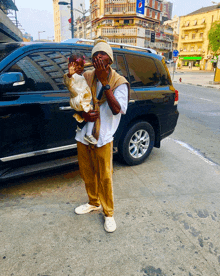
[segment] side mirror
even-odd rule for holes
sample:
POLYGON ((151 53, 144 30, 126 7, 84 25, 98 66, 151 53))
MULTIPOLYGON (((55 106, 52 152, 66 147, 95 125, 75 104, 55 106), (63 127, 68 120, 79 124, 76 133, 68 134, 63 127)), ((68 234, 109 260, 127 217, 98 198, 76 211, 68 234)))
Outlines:
POLYGON ((15 86, 24 85, 25 83, 24 77, 22 73, 18 72, 7 72, 9 73, 4 73, 0 75, 0 86, 2 87, 10 85, 15 86))
POLYGON ((22 73, 20 72, 7 72, 9 73, 4 73, 0 75, 0 96, 1 96, 6 92, 16 92, 20 90, 23 86, 25 83, 24 77, 22 73))

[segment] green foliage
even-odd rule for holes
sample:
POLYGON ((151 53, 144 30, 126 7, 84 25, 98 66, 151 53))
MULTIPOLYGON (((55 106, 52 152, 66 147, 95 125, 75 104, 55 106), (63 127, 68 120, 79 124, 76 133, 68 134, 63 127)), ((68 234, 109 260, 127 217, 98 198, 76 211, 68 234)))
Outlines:
POLYGON ((211 28, 209 31, 208 37, 209 39, 209 48, 215 53, 217 53, 220 48, 220 21, 217 21, 212 23, 211 28))

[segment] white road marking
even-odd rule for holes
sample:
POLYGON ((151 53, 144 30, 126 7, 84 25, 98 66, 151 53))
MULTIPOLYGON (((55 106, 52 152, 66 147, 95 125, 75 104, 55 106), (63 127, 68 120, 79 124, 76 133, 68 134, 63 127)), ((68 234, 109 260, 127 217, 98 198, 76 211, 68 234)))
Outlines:
POLYGON ((213 162, 204 156, 197 150, 195 149, 191 146, 186 143, 183 142, 175 139, 170 138, 166 138, 169 139, 180 145, 185 148, 191 153, 197 156, 204 161, 210 165, 214 166, 218 166, 218 164, 213 162))
POLYGON ((207 101, 213 102, 213 101, 209 99, 199 98, 199 99, 207 101))
POLYGON ((179 92, 180 96, 192 97, 193 98, 207 101, 212 102, 218 103, 218 102, 208 99, 203 98, 199 98, 195 96, 183 94, 180 93, 182 92, 179 92))

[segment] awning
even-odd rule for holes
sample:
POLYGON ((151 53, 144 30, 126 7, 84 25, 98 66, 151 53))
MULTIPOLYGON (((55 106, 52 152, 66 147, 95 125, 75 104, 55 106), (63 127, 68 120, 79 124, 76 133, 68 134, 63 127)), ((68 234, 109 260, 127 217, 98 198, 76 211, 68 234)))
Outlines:
POLYGON ((179 59, 184 60, 202 60, 202 57, 200 56, 196 57, 196 56, 189 57, 185 56, 187 57, 179 57, 179 59))

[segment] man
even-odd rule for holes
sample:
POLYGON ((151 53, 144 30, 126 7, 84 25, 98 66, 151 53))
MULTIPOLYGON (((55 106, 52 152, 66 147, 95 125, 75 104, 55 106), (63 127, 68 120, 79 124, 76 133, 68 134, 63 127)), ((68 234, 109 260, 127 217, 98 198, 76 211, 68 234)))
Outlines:
POLYGON ((121 115, 126 113, 128 103, 129 85, 125 78, 116 73, 110 66, 113 62, 113 50, 105 40, 97 39, 92 50, 92 60, 95 70, 85 71, 84 76, 92 92, 94 110, 87 112, 89 113, 82 112, 81 115, 86 122, 95 122, 94 135, 98 142, 96 146, 91 145, 84 140, 85 130, 77 131, 76 135, 79 166, 81 175, 84 181, 89 200, 89 203, 80 206, 75 209, 75 214, 85 214, 95 210, 100 210, 102 205, 105 218, 104 229, 108 232, 114 232, 116 229, 116 224, 113 216, 114 208, 112 180, 113 168, 113 136, 120 122, 121 115))

